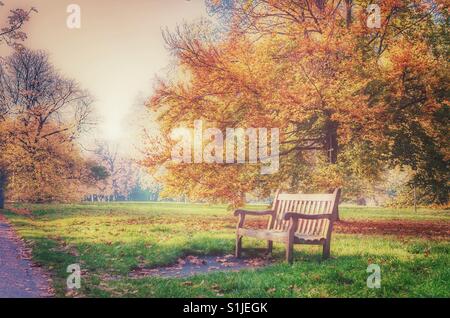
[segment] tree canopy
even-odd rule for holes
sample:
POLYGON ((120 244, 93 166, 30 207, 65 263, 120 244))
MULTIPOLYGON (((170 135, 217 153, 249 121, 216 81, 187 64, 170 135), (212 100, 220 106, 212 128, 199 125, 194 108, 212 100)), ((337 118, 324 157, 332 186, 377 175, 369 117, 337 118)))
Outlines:
POLYGON ((148 105, 158 112, 163 136, 168 136, 173 129, 180 126, 191 127, 194 120, 202 119, 209 126, 224 130, 230 127, 253 127, 280 128, 280 171, 274 175, 260 175, 257 165, 187 164, 173 164, 170 157, 171 140, 159 137, 159 146, 149 150, 145 164, 150 167, 164 165, 166 190, 196 198, 227 201, 237 205, 242 204, 244 193, 252 191, 265 195, 278 186, 296 190, 325 190, 344 185, 344 194, 356 196, 372 187, 390 167, 403 166, 413 168, 411 184, 422 189, 427 202, 444 203, 448 201, 448 115, 448 9, 443 1, 412 1, 390 0, 381 2, 381 28, 372 28, 367 25, 369 1, 293 0, 270 0, 236 1, 208 1, 209 10, 226 26, 214 29, 211 23, 203 22, 179 27, 173 32, 164 32, 167 46, 176 58, 178 69, 177 74, 160 81, 148 105))
POLYGON ((94 177, 81 154, 79 147, 75 142, 76 137, 91 124, 91 106, 92 100, 88 93, 80 88, 76 82, 65 78, 57 72, 49 61, 46 53, 39 51, 33 51, 22 47, 1 62, 0 69, 0 143, 2 150, 0 154, 0 162, 3 178, 3 183, 7 183, 7 190, 12 200, 37 201, 62 201, 80 198, 80 186, 85 182, 89 182, 94 177))

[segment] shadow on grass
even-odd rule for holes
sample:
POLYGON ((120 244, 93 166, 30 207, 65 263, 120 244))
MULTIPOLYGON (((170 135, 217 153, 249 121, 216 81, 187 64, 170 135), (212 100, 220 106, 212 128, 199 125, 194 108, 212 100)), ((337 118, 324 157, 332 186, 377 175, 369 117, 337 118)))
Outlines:
POLYGON ((362 256, 344 256, 318 263, 316 256, 309 256, 302 253, 296 253, 297 261, 292 265, 279 263, 263 268, 252 270, 243 270, 237 273, 221 272, 198 275, 189 278, 181 279, 146 278, 137 281, 128 279, 110 283, 111 296, 148 297, 297 297, 448 297, 450 293, 447 284, 449 276, 443 263, 437 264, 432 262, 414 261, 396 261, 389 264, 381 265, 382 277, 380 289, 371 289, 367 287, 367 258, 362 256))
MULTIPOLYGON (((417 243, 408 245, 405 252, 409 255, 406 259, 396 257, 389 253, 351 252, 345 249, 345 253, 338 252, 329 260, 322 260, 320 251, 309 248, 296 248, 294 265, 289 265, 284 262, 284 248, 278 245, 273 252, 273 265, 255 269, 244 269, 238 272, 213 272, 185 278, 169 278, 149 277, 138 279, 131 279, 126 277, 129 271, 143 264, 149 268, 170 264, 187 255, 222 255, 231 252, 230 247, 223 250, 216 247, 213 254, 208 253, 208 243, 205 250, 200 249, 199 242, 181 248, 157 246, 140 255, 138 251, 144 247, 140 244, 133 244, 120 248, 98 244, 84 244, 77 246, 81 256, 77 257, 64 252, 57 252, 57 243, 47 239, 35 239, 35 259, 53 272, 57 278, 54 284, 59 296, 63 296, 65 291, 66 266, 73 263, 80 263, 83 270, 82 294, 97 297, 236 297, 450 297, 450 291, 448 285, 450 274, 448 267, 449 245, 444 243, 438 243, 431 248, 425 243, 417 243), (382 284, 380 289, 369 289, 366 284, 369 274, 365 271, 370 263, 380 264, 382 284), (105 281, 104 275, 114 273, 121 275, 119 279, 114 281, 105 281)), ((263 256, 264 249, 246 247, 243 259, 263 256)), ((233 239, 223 246, 232 245, 233 239)))

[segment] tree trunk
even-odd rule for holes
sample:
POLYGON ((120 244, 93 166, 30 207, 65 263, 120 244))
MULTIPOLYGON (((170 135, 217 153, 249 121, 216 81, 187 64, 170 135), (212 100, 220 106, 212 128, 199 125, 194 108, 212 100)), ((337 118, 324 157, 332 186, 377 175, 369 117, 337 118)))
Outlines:
POLYGON ((315 0, 315 3, 318 8, 322 11, 324 10, 325 6, 325 0, 315 0))
POLYGON ((0 184, 0 209, 4 209, 4 194, 3 185, 0 184))
POLYGON ((4 192, 6 184, 6 175, 1 169, 0 172, 0 209, 4 209, 4 200, 5 202, 4 192))
MULTIPOLYGON (((325 148, 327 152, 327 156, 330 164, 335 164, 337 163, 339 148, 337 131, 338 129, 338 123, 337 123, 330 120, 326 123, 325 131, 326 133, 325 148)), ((339 212, 339 208, 337 208, 336 220, 340 220, 339 212)), ((332 192, 336 189, 330 189, 330 192, 332 192)))
POLYGON ((353 0, 347 0, 345 1, 346 5, 346 24, 347 28, 349 28, 352 22, 352 10, 353 0))
POLYGON ((328 121, 325 129, 326 133, 325 148, 327 152, 327 156, 330 164, 337 164, 337 159, 339 148, 337 134, 338 125, 337 123, 332 121, 328 121))

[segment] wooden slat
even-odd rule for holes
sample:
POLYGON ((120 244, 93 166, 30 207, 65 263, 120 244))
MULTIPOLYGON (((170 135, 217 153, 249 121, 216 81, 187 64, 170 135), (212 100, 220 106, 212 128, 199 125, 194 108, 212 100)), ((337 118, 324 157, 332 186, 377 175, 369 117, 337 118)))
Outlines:
MULTIPOLYGON (((320 235, 322 233, 322 229, 323 223, 324 225, 323 219, 317 221, 316 228, 314 233, 318 235, 320 235)), ((328 201, 321 201, 319 214, 325 214, 326 202, 328 201)))
MULTIPOLYGON (((310 225, 311 221, 312 220, 305 220, 305 223, 304 228, 302 232, 302 233, 307 234, 308 234, 308 229, 310 225)), ((311 214, 311 211, 314 205, 315 201, 308 201, 310 202, 307 212, 306 210, 306 214, 311 214)))
MULTIPOLYGON (((302 200, 302 205, 300 211, 299 209, 299 213, 304 214, 304 212, 306 208, 306 205, 309 203, 306 201, 302 200)), ((304 222, 305 224, 304 220, 300 219, 302 220, 299 220, 299 226, 297 232, 301 232, 303 227, 304 227, 304 222)))
POLYGON ((326 239, 324 236, 314 235, 303 235, 296 233, 295 236, 295 243, 303 243, 318 244, 322 243, 326 239))
POLYGON ((271 230, 272 229, 275 229, 277 225, 280 212, 282 201, 278 200, 277 202, 277 206, 276 211, 274 216, 274 220, 272 226, 271 230))
MULTIPOLYGON (((300 226, 299 229, 299 233, 305 233, 307 225, 308 225, 308 220, 302 220, 301 228, 300 226)), ((308 201, 307 199, 304 209, 303 214, 309 214, 310 206, 312 205, 312 201, 308 201)))
MULTIPOLYGON (((299 208, 300 204, 301 206, 302 201, 294 201, 294 205, 292 211, 297 212, 299 208)), ((298 230, 297 228, 296 230, 298 230)))
MULTIPOLYGON (((280 190, 278 189, 275 194, 274 200, 272 204, 272 209, 273 211, 278 211, 280 202, 278 198, 279 196, 280 190)), ((271 216, 267 226, 267 229, 272 229, 276 220, 277 212, 276 212, 274 216, 271 216)))
POLYGON ((284 216, 287 212, 292 211, 292 209, 293 203, 296 201, 290 200, 287 205, 285 210, 283 216, 282 230, 287 231, 289 226, 289 220, 284 220, 284 216))
POLYGON ((276 214, 276 219, 274 224, 273 229, 278 230, 280 226, 281 220, 282 222, 283 213, 286 203, 286 201, 284 200, 280 200, 279 206, 278 210, 276 214))
POLYGON ((277 219, 276 226, 274 228, 275 230, 279 230, 283 215, 286 203, 286 201, 284 200, 280 200, 280 207, 279 211, 277 215, 277 219))
POLYGON ((289 212, 293 210, 293 206, 295 201, 291 200, 289 201, 288 202, 286 208, 283 214, 283 220, 281 230, 286 231, 288 230, 289 222, 289 221, 284 220, 284 215, 288 212, 289 212))
POLYGON ((240 235, 257 238, 258 239, 267 240, 271 240, 275 241, 284 242, 286 241, 288 236, 288 232, 284 231, 266 230, 259 230, 251 229, 239 228, 238 230, 238 234, 240 235))
MULTIPOLYGON (((316 230, 318 226, 319 220, 313 220, 313 221, 311 224, 309 232, 311 235, 315 235, 316 234, 316 230)), ((320 212, 321 206, 323 201, 317 201, 316 204, 313 215, 314 214, 320 214, 320 212)))
MULTIPOLYGON (((318 225, 317 232, 318 235, 321 235, 323 231, 323 227, 325 223, 324 221, 326 220, 322 219, 318 221, 318 225)), ((323 214, 327 214, 327 202, 329 201, 323 201, 321 207, 321 211, 318 213, 323 214)))
POLYGON ((330 224, 330 220, 324 220, 324 224, 322 229, 323 233, 322 231, 321 235, 326 236, 328 229, 328 228, 330 224))
POLYGON ((281 193, 283 194, 279 194, 278 199, 281 200, 292 200, 303 201, 301 200, 308 201, 331 201, 333 198, 333 194, 291 194, 281 193))
MULTIPOLYGON (((312 229, 316 221, 317 220, 308 220, 307 228, 306 229, 306 233, 309 235, 313 234, 312 233, 312 229)), ((310 209, 309 214, 314 215, 312 214, 316 214, 317 206, 319 201, 313 201, 311 206, 310 209)))

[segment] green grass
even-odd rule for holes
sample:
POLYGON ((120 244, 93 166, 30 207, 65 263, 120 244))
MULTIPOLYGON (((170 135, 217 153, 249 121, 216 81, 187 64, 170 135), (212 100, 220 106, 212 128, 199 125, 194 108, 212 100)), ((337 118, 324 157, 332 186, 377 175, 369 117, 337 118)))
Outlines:
MULTIPOLYGON (((125 276, 140 264, 151 267, 169 264, 186 255, 218 255, 232 253, 234 246, 235 219, 225 206, 214 205, 163 203, 116 203, 110 204, 46 205, 20 205, 32 210, 34 218, 4 212, 19 233, 33 248, 33 259, 50 270, 53 275, 57 296, 65 296, 66 267, 70 264, 79 263, 83 271, 81 294, 85 296, 110 297, 328 297, 450 297, 450 245, 448 240, 428 240, 417 238, 398 238, 390 236, 347 235, 334 233, 332 243, 332 259, 322 262, 320 246, 295 246, 295 263, 291 266, 283 262, 284 246, 276 243, 274 252, 275 264, 261 269, 222 273, 209 273, 182 279, 150 278, 130 279, 125 276), (365 271, 371 262, 381 266, 381 289, 368 289, 365 283, 369 274, 365 271), (106 275, 118 276, 118 280, 105 280, 106 275)), ((447 210, 432 210, 420 209, 416 214, 410 209, 393 210, 378 208, 341 207, 341 219, 358 219, 449 220, 450 214, 447 210)), ((256 255, 256 248, 264 247, 266 242, 244 239, 244 247, 247 255, 256 255)))
MULTIPOLYGON (((180 215, 184 216, 189 215, 230 216, 233 214, 228 210, 226 205, 220 205, 171 203, 167 202, 161 203, 136 202, 108 203, 62 204, 20 204, 15 206, 22 208, 28 208, 32 210, 34 215, 45 215, 49 217, 54 214, 59 214, 63 211, 65 216, 72 214, 78 215, 79 213, 102 212, 121 213, 125 211, 129 214, 136 216, 138 215, 147 216, 163 216, 169 214, 173 216, 180 215)), ((395 209, 391 208, 352 206, 344 206, 340 206, 340 214, 343 219, 388 219, 411 220, 450 220, 450 210, 438 209, 418 208, 416 213, 412 208, 401 208, 395 209)), ((264 209, 268 206, 262 205, 249 205, 248 208, 257 209, 264 209)))

